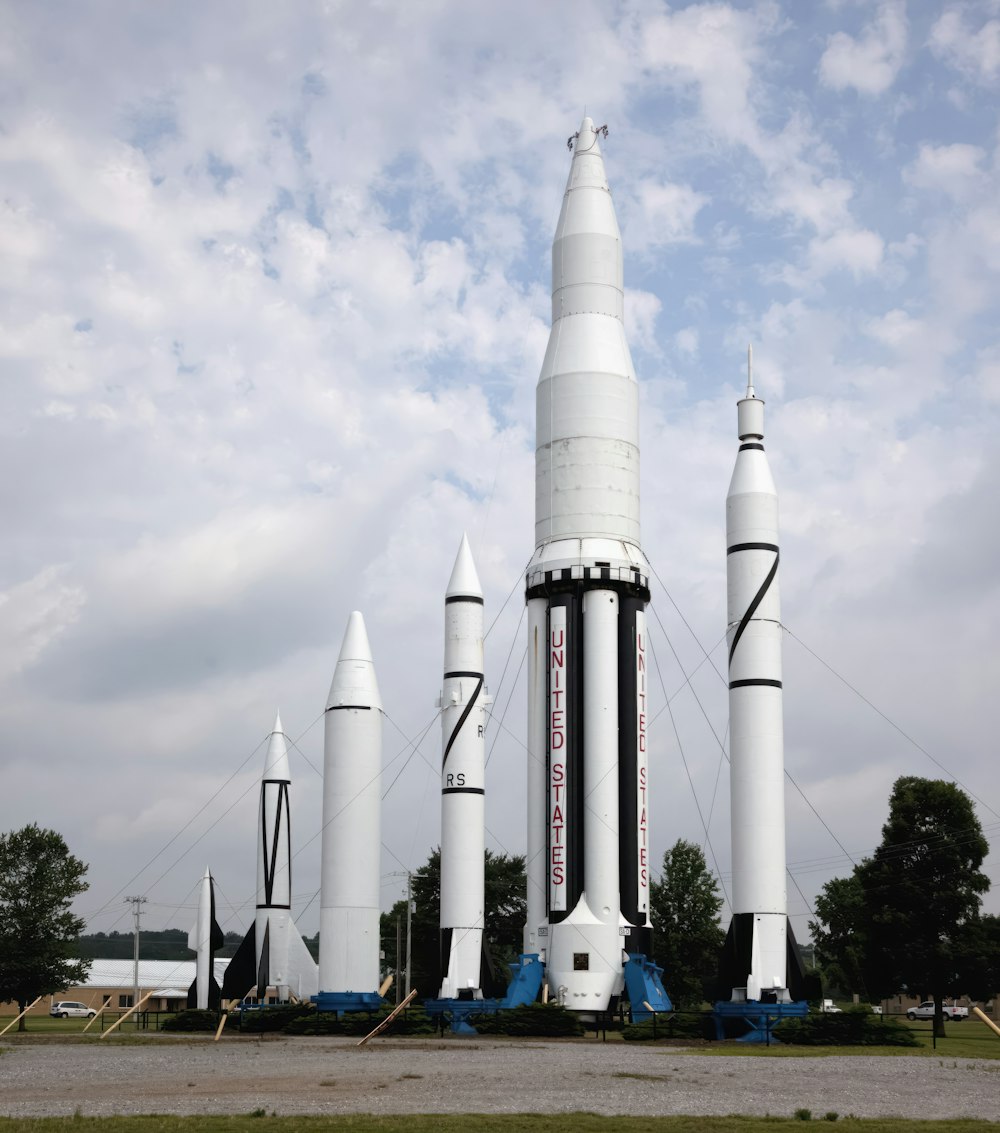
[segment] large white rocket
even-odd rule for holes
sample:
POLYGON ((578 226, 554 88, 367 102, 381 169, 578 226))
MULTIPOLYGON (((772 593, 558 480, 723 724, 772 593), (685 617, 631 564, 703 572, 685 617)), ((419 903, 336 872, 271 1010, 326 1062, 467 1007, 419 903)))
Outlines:
POLYGON ((257 865, 257 887, 255 920, 226 971, 223 993, 227 998, 242 998, 255 984, 260 1002, 267 999, 269 987, 280 1003, 293 998, 306 999, 316 993, 318 985, 317 964, 308 950, 293 920, 291 910, 291 888, 290 775, 287 745, 280 718, 277 714, 269 739, 260 791, 256 847, 257 865))
POLYGON ((378 1004, 379 968, 382 730, 382 705, 363 617, 357 610, 350 615, 327 701, 325 726, 319 980, 318 1006, 322 1009, 348 1009, 378 1004))
POLYGON ((764 448, 764 402, 754 394, 751 355, 749 351, 747 395, 738 402, 738 451, 726 502, 727 562, 727 623, 731 773, 732 897, 733 916, 723 957, 720 993, 738 1001, 788 1002, 805 998, 802 966, 787 917, 785 833, 781 629, 778 577, 778 497, 764 448))
POLYGON ((526 953, 540 953, 545 961, 550 995, 576 1011, 603 1011, 622 989, 625 952, 649 953, 645 622, 649 567, 640 547, 638 389, 623 324, 624 289, 621 239, 599 144, 600 129, 587 117, 572 142, 573 157, 552 251, 552 327, 537 388, 536 449, 536 550, 527 570, 528 646, 528 796, 526 953))
POLYGON ((444 675, 440 705, 442 724, 442 776, 440 909, 442 978, 440 999, 481 998, 481 970, 485 907, 484 877, 485 855, 484 829, 486 689, 484 681, 484 598, 467 539, 464 535, 445 594, 444 675))

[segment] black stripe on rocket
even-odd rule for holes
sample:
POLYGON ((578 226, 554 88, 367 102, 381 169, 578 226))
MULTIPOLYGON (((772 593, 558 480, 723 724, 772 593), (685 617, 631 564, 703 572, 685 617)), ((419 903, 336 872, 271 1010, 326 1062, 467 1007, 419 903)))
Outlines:
POLYGON ((482 691, 484 683, 484 674, 470 671, 445 672, 445 679, 463 677, 475 678, 477 683, 472 695, 469 700, 449 738, 445 748, 442 760, 442 772, 445 769, 452 747, 476 704, 482 691))
MULTIPOLYGON (((279 848, 284 841, 285 860, 289 863, 290 872, 290 825, 287 817, 289 813, 289 782, 282 780, 265 780, 262 785, 260 826, 262 838, 261 853, 264 866, 264 903, 257 908, 290 908, 290 904, 273 904, 273 897, 279 848), (276 818, 273 831, 269 832, 266 827, 266 802, 269 794, 268 788, 278 787, 278 791, 275 810, 276 818)), ((291 879, 289 875, 288 884, 291 893, 291 879)))
MULTIPOLYGON (((776 576, 779 562, 780 554, 778 547, 772 544, 740 544, 729 548, 727 554, 749 549, 773 550, 775 556, 770 570, 744 614, 735 632, 729 649, 728 664, 731 673, 733 657, 738 644, 744 632, 767 593, 776 576)), ((745 682, 731 682, 729 688, 742 687, 745 682)), ((752 683, 763 683, 756 680, 752 683)), ((769 685, 775 683, 768 680, 769 685)))

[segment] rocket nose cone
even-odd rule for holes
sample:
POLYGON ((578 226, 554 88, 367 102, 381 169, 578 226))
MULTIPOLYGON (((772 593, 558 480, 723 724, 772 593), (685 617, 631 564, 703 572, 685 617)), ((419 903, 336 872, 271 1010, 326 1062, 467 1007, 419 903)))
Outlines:
POLYGON ((475 566, 467 536, 463 534, 462 542, 460 546, 446 591, 446 598, 465 596, 482 598, 482 589, 475 566))
POLYGON ((575 149, 577 153, 600 153, 597 130, 595 130, 593 121, 589 116, 585 116, 581 123, 575 149))
POLYGON ((335 671, 326 707, 350 706, 382 708, 371 651, 363 617, 360 612, 355 611, 350 615, 335 671))
POLYGON ((263 779, 270 781, 290 781, 287 746, 286 739, 281 727, 280 717, 276 717, 275 726, 269 738, 264 770, 263 779))

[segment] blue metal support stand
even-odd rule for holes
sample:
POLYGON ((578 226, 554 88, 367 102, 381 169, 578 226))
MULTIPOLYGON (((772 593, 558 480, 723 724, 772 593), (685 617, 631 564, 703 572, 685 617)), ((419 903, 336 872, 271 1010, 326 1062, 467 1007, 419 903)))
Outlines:
POLYGON ((431 1017, 442 1017, 448 1021, 453 1034, 473 1035, 477 1033, 467 1017, 475 1015, 492 1014, 533 1003, 538 999, 545 968, 537 954, 522 954, 517 962, 511 964, 512 978, 504 999, 433 999, 424 1001, 424 1008, 431 1017))
POLYGON ((726 1039, 726 1020, 741 1020, 748 1029, 735 1041, 747 1043, 781 1043, 771 1033, 774 1027, 785 1018, 802 1018, 808 1014, 809 1009, 807 1001, 781 1003, 769 1003, 749 1001, 719 1001, 714 1004, 713 1017, 717 1040, 726 1039))
POLYGON ((348 1012, 370 1012, 380 1010, 384 1005, 384 1001, 377 992, 357 993, 321 992, 315 996, 311 997, 319 1012, 337 1012, 338 1019, 348 1012))
POLYGON ((624 970, 625 989, 629 999, 632 1019, 634 1023, 642 1022, 652 1018, 658 1014, 672 1011, 672 1003, 664 988, 661 977, 663 969, 642 955, 629 953, 624 970))

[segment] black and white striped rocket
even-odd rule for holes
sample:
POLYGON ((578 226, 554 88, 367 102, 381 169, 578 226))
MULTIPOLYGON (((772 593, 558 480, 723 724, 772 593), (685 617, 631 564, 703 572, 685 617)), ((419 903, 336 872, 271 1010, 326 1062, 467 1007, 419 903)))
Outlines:
POLYGON ((218 1008, 221 994, 219 985, 215 978, 214 965, 214 953, 224 946, 224 934, 216 919, 214 884, 210 871, 207 867, 199 887, 199 901, 197 919, 188 936, 188 948, 196 952, 196 976, 189 989, 187 1007, 204 1010, 218 1008))
POLYGON ((316 993, 318 985, 318 968, 291 916, 291 858, 290 775, 287 744, 280 718, 278 714, 269 738, 260 790, 257 832, 257 891, 254 923, 227 969, 223 991, 227 997, 240 998, 255 984, 258 998, 264 1002, 270 988, 279 1002, 292 998, 306 999, 316 993))
POLYGON ((749 366, 747 395, 738 402, 738 451, 726 502, 727 558, 727 622, 731 772, 732 898, 733 915, 723 967, 735 999, 787 1001, 789 930, 787 916, 784 793, 782 646, 778 577, 778 498, 764 448, 764 402, 755 395, 749 366))
POLYGON ((552 250, 552 328, 537 388, 536 447, 536 549, 525 578, 528 613, 528 756, 527 915, 523 951, 543 956, 550 995, 576 1011, 603 1011, 622 990, 626 951, 648 954, 649 904, 645 622, 649 565, 640 547, 638 387, 625 334, 622 244, 598 140, 607 130, 586 117, 571 142, 573 157, 552 250))
POLYGON ((485 909, 484 876, 485 854, 485 730, 488 699, 484 679, 484 598, 467 539, 464 535, 445 594, 444 677, 440 702, 442 725, 441 842, 440 910, 442 978, 440 999, 481 998, 481 967, 485 909))

